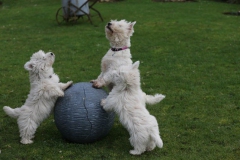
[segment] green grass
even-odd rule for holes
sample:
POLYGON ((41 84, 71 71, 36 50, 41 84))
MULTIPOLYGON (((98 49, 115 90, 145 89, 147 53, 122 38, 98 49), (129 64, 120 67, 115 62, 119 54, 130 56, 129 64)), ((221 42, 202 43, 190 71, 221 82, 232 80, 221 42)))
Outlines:
POLYGON ((147 94, 161 93, 166 95, 166 99, 154 106, 148 106, 149 112, 157 118, 164 143, 164 149, 155 148, 155 150, 136 157, 129 155, 130 146, 128 133, 117 120, 107 137, 95 143, 83 145, 69 143, 63 140, 53 121, 53 115, 44 121, 37 130, 33 145, 23 145, 19 143, 20 139, 16 121, 6 116, 4 112, 0 109, 0 159, 22 160, 37 159, 152 159, 176 160, 174 159, 193 160, 203 159, 208 160, 237 160, 240 156, 240 74, 240 60, 239 56, 240 46, 240 17, 223 15, 222 12, 239 10, 239 5, 204 1, 184 3, 159 3, 148 0, 126 0, 114 3, 96 3, 96 8, 100 10, 104 19, 102 23, 98 17, 93 17, 93 25, 86 21, 86 17, 74 24, 57 25, 55 18, 56 11, 62 5, 60 0, 33 0, 29 1, 17 0, 2 0, 3 4, 0 9, 0 106, 7 105, 13 107, 21 106, 25 102, 29 89, 28 73, 24 70, 23 66, 29 59, 32 54, 40 49, 47 51, 53 51, 56 55, 56 60, 54 66, 55 72, 60 76, 62 83, 72 79, 75 83, 88 81, 97 77, 100 72, 100 61, 109 48, 109 42, 105 39, 104 26, 110 19, 125 19, 129 21, 137 21, 134 35, 131 40, 132 44, 131 51, 134 61, 141 60, 140 65, 142 88, 147 94))

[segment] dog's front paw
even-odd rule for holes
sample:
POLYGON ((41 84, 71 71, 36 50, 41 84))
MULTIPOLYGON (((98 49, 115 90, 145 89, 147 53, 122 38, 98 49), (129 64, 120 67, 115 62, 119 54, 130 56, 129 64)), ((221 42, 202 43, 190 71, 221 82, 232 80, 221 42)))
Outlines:
POLYGON ((90 80, 90 83, 93 83, 97 80, 90 80))
POLYGON ((104 85, 99 82, 98 81, 94 81, 92 86, 95 88, 100 88, 104 85))
POLYGON ((68 81, 67 84, 68 88, 69 87, 73 84, 73 81, 68 81))
POLYGON ((61 97, 65 96, 64 95, 64 92, 62 90, 58 92, 58 96, 61 97))
POLYGON ((22 138, 20 142, 23 144, 32 144, 34 142, 32 140, 28 139, 22 138))
POLYGON ((104 106, 106 103, 106 99, 102 99, 101 102, 101 106, 104 106))

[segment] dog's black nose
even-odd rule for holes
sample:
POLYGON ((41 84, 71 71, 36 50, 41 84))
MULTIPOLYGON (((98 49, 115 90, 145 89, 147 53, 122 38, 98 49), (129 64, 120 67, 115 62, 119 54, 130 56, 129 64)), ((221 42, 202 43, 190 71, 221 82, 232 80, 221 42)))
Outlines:
POLYGON ((54 55, 51 51, 50 55, 53 56, 54 55))
POLYGON ((108 26, 113 25, 110 23, 108 23, 108 26))

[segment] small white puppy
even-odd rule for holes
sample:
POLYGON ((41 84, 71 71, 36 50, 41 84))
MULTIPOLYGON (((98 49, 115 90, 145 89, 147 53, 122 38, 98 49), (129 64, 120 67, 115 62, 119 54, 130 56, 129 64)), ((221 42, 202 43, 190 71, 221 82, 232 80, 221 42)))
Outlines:
POLYGON ((107 86, 111 90, 113 86, 111 85, 113 84, 107 84, 105 80, 106 79, 110 76, 112 70, 116 70, 117 69, 122 65, 132 65, 132 61, 131 59, 132 57, 129 49, 131 45, 130 41, 130 37, 133 35, 134 31, 133 26, 134 26, 136 22, 128 22, 124 20, 119 21, 113 20, 112 20, 105 26, 105 30, 106 38, 110 41, 110 45, 111 47, 102 59, 101 64, 101 72, 97 79, 90 81, 93 83, 93 87, 97 88, 101 88, 103 86, 107 86))
POLYGON ((54 54, 50 52, 46 54, 41 50, 32 55, 30 61, 25 64, 24 67, 29 72, 30 84, 30 91, 24 105, 22 107, 13 109, 7 106, 4 106, 3 109, 6 113, 8 115, 13 118, 16 118, 18 125, 22 144, 28 144, 33 143, 32 138, 33 138, 37 128, 43 120, 47 118, 54 106, 56 101, 59 96, 65 96, 63 91, 72 84, 72 80, 66 83, 59 83, 59 78, 54 72, 52 66, 54 62, 55 58, 54 54))
POLYGON ((124 66, 120 67, 118 71, 112 72, 112 75, 107 81, 113 82, 114 86, 112 90, 109 94, 107 98, 102 100, 101 104, 104 110, 109 111, 113 110, 119 115, 119 119, 122 124, 128 131, 130 135, 130 142, 134 149, 130 150, 130 154, 139 155, 144 152, 153 150, 157 146, 162 149, 163 143, 161 138, 160 138, 158 125, 157 121, 155 117, 149 114, 148 110, 146 108, 145 103, 154 104, 159 102, 166 97, 160 94, 156 94, 155 96, 146 95, 141 89, 140 84, 140 74, 138 69, 139 65, 139 60, 131 66, 124 66))

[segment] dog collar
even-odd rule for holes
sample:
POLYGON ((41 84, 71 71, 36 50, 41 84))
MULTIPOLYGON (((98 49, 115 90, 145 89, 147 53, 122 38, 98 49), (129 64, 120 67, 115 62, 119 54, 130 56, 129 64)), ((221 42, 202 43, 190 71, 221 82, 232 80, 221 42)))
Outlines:
POLYGON ((111 48, 112 51, 119 51, 124 50, 130 48, 126 46, 125 47, 119 48, 111 48))

